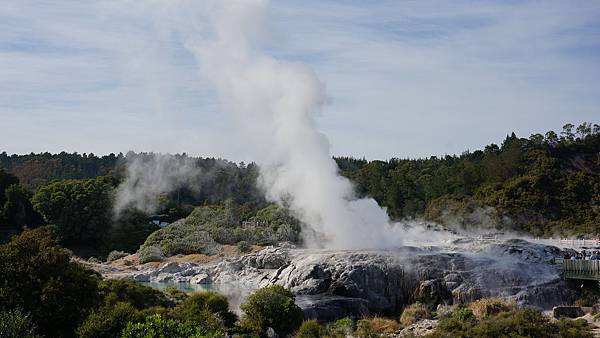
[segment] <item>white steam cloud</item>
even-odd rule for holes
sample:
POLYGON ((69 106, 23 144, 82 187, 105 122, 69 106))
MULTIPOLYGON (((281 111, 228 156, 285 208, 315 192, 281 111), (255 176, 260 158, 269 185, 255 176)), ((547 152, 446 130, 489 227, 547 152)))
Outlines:
POLYGON ((209 39, 205 36, 188 41, 188 46, 200 62, 202 76, 214 85, 225 109, 235 114, 244 131, 244 142, 251 147, 261 168, 260 182, 270 200, 286 204, 304 224, 324 237, 326 247, 351 249, 360 248, 379 248, 400 245, 397 233, 392 231, 387 213, 372 199, 356 199, 351 182, 338 174, 338 168, 330 153, 328 139, 316 128, 315 117, 321 110, 325 100, 324 86, 310 67, 304 64, 275 59, 261 51, 262 44, 268 36, 266 27, 267 1, 261 0, 219 1, 211 10, 209 18, 214 34, 209 39))
POLYGON ((126 159, 126 175, 125 179, 117 188, 114 206, 114 215, 118 218, 126 208, 131 208, 136 209, 149 214, 156 211, 159 205, 159 196, 176 190, 177 188, 185 186, 188 188, 192 187, 202 173, 193 160, 187 157, 183 156, 159 154, 151 154, 147 156, 143 155, 129 155, 126 159))

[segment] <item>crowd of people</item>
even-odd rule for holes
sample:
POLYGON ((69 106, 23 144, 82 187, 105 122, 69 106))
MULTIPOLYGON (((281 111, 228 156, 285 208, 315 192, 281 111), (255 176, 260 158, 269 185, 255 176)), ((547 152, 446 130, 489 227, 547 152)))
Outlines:
POLYGON ((573 260, 600 260, 600 252, 598 251, 590 251, 583 250, 580 252, 564 252, 564 259, 573 260))

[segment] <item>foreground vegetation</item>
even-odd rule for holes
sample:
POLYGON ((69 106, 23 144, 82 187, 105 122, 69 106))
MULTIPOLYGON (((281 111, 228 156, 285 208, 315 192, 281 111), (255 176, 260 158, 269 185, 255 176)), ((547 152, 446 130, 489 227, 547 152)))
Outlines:
POLYGON ((319 323, 313 320, 304 320, 304 313, 295 303, 294 294, 279 285, 260 289, 249 296, 240 307, 244 314, 239 318, 231 312, 226 297, 214 292, 186 294, 175 289, 167 289, 164 293, 138 284, 128 279, 104 280, 95 272, 74 261, 69 251, 59 246, 54 229, 50 227, 41 227, 34 230, 28 230, 0 247, 0 337, 95 337, 156 338, 221 337, 225 334, 241 337, 264 337, 270 329, 281 336, 310 337, 386 337, 425 319, 439 320, 436 328, 429 337, 591 337, 586 321, 551 321, 536 310, 515 308, 513 304, 499 299, 484 299, 468 305, 438 307, 436 312, 420 302, 409 306, 395 318, 365 318, 357 320, 345 318, 329 323, 319 323))
POLYGON ((34 230, 28 230, 0 247, 0 337, 108 337, 147 338, 172 337, 176 338, 201 337, 222 337, 225 332, 251 337, 263 335, 269 326, 284 335, 295 331, 303 320, 302 311, 294 304, 294 296, 287 290, 279 286, 264 288, 249 296, 242 308, 246 313, 239 319, 231 312, 226 297, 214 292, 205 292, 188 295, 176 290, 169 290, 165 293, 140 285, 131 280, 104 280, 96 273, 73 261, 69 251, 59 246, 52 228, 42 227, 34 230))

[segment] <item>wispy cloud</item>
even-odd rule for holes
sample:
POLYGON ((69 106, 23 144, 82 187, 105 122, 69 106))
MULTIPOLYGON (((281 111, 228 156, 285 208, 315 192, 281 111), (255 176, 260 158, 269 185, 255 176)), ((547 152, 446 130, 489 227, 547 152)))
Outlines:
MULTIPOLYGON (((533 1, 518 2, 492 1, 293 1, 272 1, 272 42, 264 47, 279 57, 311 64, 326 85, 331 100, 319 120, 322 131, 329 135, 334 153, 370 157, 399 157, 454 153, 500 139, 511 129, 523 134, 559 128, 565 121, 598 121, 600 60, 600 6, 599 2, 533 1)), ((183 44, 186 37, 177 36, 177 25, 203 25, 198 19, 206 4, 195 1, 22 1, 5 2, 0 7, 0 142, 5 150, 15 152, 71 150, 104 153, 131 149, 195 153, 248 160, 242 146, 230 143, 231 118, 220 109, 212 91, 198 76, 197 65, 183 44)))

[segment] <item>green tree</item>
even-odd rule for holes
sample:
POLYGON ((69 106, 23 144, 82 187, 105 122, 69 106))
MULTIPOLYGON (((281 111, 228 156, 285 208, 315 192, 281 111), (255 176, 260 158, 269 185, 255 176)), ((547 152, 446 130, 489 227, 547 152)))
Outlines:
POLYGON ((71 260, 71 255, 69 251, 58 246, 54 235, 49 227, 42 227, 32 230, 25 231, 20 235, 15 237, 8 243, 0 246, 0 295, 0 310, 22 309, 30 314, 33 321, 42 333, 48 336, 55 336, 69 337, 74 335, 74 329, 100 301, 98 290, 98 274, 85 268, 71 260))
POLYGON ((217 292, 204 292, 194 293, 179 303, 171 312, 171 316, 178 319, 194 321, 204 323, 205 326, 218 329, 225 327, 232 327, 237 319, 236 315, 229 310, 229 305, 226 297, 217 292))
POLYGON ((275 285, 259 289, 249 296, 240 307, 244 313, 241 320, 242 326, 251 330, 260 335, 264 335, 269 326, 274 329, 277 334, 285 336, 297 330, 302 323, 304 318, 303 312, 295 303, 295 297, 292 292, 279 285, 275 285))
POLYGON ((111 225, 111 197, 114 181, 109 177, 102 176, 94 179, 55 181, 40 187, 33 196, 32 201, 34 206, 43 216, 46 221, 57 226, 60 240, 65 246, 75 246, 80 245, 97 246, 104 238, 111 225))
POLYGON ((16 310, 0 311, 0 337, 5 338, 41 338, 41 336, 36 333, 36 326, 32 321, 30 316, 22 313, 19 309, 14 309, 16 310))
POLYGON ((315 320, 309 320, 303 322, 299 328, 295 338, 320 338, 323 336, 324 330, 322 326, 315 320))
POLYGON ((103 306, 98 309, 93 311, 77 329, 77 335, 81 338, 109 338, 118 337, 120 334, 130 322, 135 323, 143 321, 143 317, 137 309, 130 304, 125 302, 119 302, 113 305, 107 305, 103 306))
POLYGON ((561 140, 565 141, 570 142, 574 141, 575 137, 575 136, 573 132, 574 125, 570 123, 568 123, 563 126, 563 130, 561 133, 561 140))

